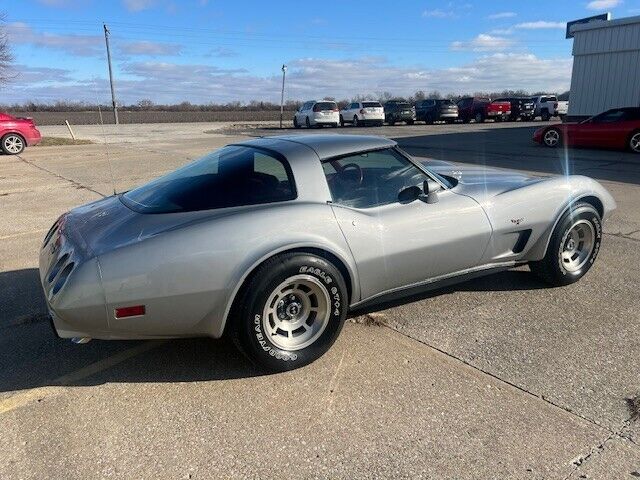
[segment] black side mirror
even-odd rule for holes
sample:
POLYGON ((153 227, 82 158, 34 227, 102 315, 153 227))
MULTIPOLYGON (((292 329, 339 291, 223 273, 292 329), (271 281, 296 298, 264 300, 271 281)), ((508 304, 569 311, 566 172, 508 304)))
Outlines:
POLYGON ((442 188, 441 185, 434 180, 428 179, 423 182, 423 187, 424 193, 426 197, 424 201, 429 204, 435 203, 439 202, 438 193, 442 188))
POLYGON ((402 204, 410 203, 418 199, 423 193, 419 186, 412 186, 402 189, 398 194, 398 201, 402 204))

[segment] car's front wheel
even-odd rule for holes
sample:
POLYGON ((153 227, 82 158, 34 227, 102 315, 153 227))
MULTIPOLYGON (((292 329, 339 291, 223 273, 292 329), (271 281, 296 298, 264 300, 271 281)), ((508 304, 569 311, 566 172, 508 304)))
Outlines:
POLYGON ((271 371, 286 371, 309 364, 321 356, 330 348, 344 325, 349 303, 345 282, 340 272, 333 264, 321 257, 306 253, 289 253, 274 257, 263 264, 244 287, 234 305, 231 320, 232 336, 239 349, 257 365, 271 371))
POLYGON ((300 128, 300 125, 297 120, 297 117, 294 116, 293 121, 294 128, 296 128, 296 129, 300 128))
POLYGON ((631 134, 628 144, 631 151, 636 153, 640 153, 640 131, 636 131, 631 134))
POLYGON ((25 141, 23 137, 17 134, 10 133, 3 136, 1 140, 1 146, 2 150, 5 154, 12 155, 21 154, 25 147, 25 141))
POLYGON ((309 117, 306 117, 305 122, 307 128, 311 128, 310 120, 309 117))
POLYGON ((562 142, 562 136, 560 130, 556 128, 550 128, 546 130, 543 136, 543 142, 547 147, 554 148, 559 146, 562 142))
POLYGON ((531 271, 546 282, 554 286, 562 286, 576 282, 591 268, 599 252, 602 235, 602 227, 600 215, 591 204, 579 203, 567 211, 558 222, 551 236, 545 256, 542 260, 529 263, 531 271))
POLYGON ((357 115, 354 115, 352 122, 352 125, 355 127, 359 127, 359 121, 357 115))

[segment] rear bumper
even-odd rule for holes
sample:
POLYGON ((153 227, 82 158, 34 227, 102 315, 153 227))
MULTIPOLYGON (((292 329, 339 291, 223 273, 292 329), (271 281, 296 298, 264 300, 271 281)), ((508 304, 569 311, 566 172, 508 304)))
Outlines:
POLYGON ((27 146, 32 146, 36 145, 40 143, 42 139, 40 132, 35 128, 34 128, 30 130, 31 131, 25 133, 25 138, 27 146))
POLYGON ((509 111, 499 112, 501 111, 488 111, 487 114, 488 117, 494 117, 503 116, 505 117, 510 115, 511 113, 510 109, 509 111))
POLYGON ((457 114, 459 113, 441 113, 439 116, 440 118, 445 119, 457 119, 459 115, 457 114))
POLYGON ((339 123, 339 116, 337 113, 334 115, 326 115, 320 116, 320 115, 309 117, 312 124, 335 124, 339 123))

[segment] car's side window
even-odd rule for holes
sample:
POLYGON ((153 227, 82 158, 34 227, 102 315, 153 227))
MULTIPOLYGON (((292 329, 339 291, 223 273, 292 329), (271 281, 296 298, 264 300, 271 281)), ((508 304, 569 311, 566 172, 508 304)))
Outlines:
POLYGON ((270 203, 291 200, 297 196, 291 171, 285 158, 275 153, 256 148, 240 146, 227 146, 173 172, 127 193, 123 197, 125 202, 137 211, 145 213, 158 213, 181 212, 270 203))
POLYGON ((626 112, 623 110, 610 110, 612 111, 605 112, 593 118, 593 123, 611 123, 619 121, 622 121, 626 119, 626 112))
POLYGON ((397 151, 393 149, 383 149, 334 159, 323 162, 323 168, 334 203, 355 208, 369 208, 398 202, 398 192, 408 186, 421 185, 428 177, 419 169, 397 151))

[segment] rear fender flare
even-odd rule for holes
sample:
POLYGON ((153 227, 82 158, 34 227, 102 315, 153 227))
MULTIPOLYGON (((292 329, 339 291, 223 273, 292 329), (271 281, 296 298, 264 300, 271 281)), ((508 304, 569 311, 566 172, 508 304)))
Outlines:
POLYGON ((219 323, 217 330, 211 333, 214 338, 220 337, 224 332, 231 309, 238 294, 248 278, 260 265, 270 258, 283 253, 290 251, 310 249, 324 251, 334 256, 341 262, 348 272, 350 279, 345 279, 345 282, 350 282, 350 304, 357 302, 360 298, 360 284, 355 262, 352 258, 346 258, 344 254, 339 253, 337 249, 325 244, 304 242, 285 245, 264 254, 257 259, 247 268, 243 269, 241 275, 237 276, 232 283, 231 292, 227 299, 223 317, 219 323))

